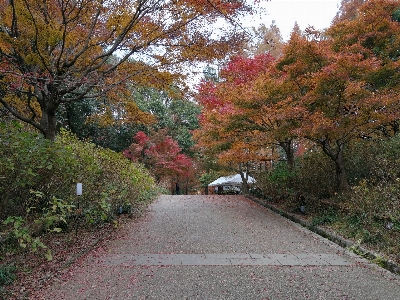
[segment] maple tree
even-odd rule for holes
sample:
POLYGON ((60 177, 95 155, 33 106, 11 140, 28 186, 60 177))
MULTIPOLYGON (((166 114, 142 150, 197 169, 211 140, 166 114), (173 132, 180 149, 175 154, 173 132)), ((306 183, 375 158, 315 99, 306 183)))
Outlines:
POLYGON ((350 51, 358 51, 366 57, 376 58, 375 68, 372 68, 365 78, 364 90, 368 90, 372 93, 370 97, 381 103, 379 110, 381 122, 377 125, 385 135, 390 136, 400 131, 398 98, 399 90, 399 75, 398 71, 400 54, 399 50, 400 44, 400 20, 396 19, 396 13, 400 12, 400 6, 396 1, 374 0, 366 3, 360 7, 358 16, 352 20, 335 24, 328 32, 334 39, 334 48, 336 52, 350 51))
POLYGON ((349 190, 349 186, 345 164, 345 149, 352 142, 368 137, 378 130, 395 134, 399 129, 398 85, 399 50, 399 24, 395 17, 400 5, 389 0, 373 0, 357 6, 357 12, 352 13, 352 17, 337 20, 332 27, 323 33, 316 30, 312 27, 307 28, 304 33, 294 30, 289 41, 283 49, 283 55, 276 60, 261 59, 257 56, 253 58, 233 58, 221 74, 224 80, 218 84, 207 82, 200 85, 198 98, 203 107, 201 122, 203 133, 198 134, 199 144, 206 148, 214 149, 222 160, 234 162, 252 155, 274 143, 278 144, 285 152, 290 165, 294 162, 294 143, 302 139, 306 139, 318 145, 335 164, 337 190, 349 190))
POLYGON ((333 23, 341 22, 345 20, 351 20, 357 17, 358 11, 361 5, 365 3, 367 1, 365 0, 342 0, 340 5, 339 10, 335 17, 333 21, 333 23))
POLYGON ((294 143, 297 138, 297 134, 292 130, 298 126, 303 114, 302 110, 298 108, 297 103, 299 94, 297 85, 292 82, 285 73, 276 68, 276 59, 270 60, 263 71, 258 73, 257 77, 252 80, 247 84, 240 88, 239 93, 242 97, 236 97, 234 101, 235 106, 241 109, 241 114, 234 117, 237 123, 235 126, 245 128, 254 138, 258 151, 268 149, 272 150, 270 159, 275 160, 273 153, 273 149, 280 148, 284 151, 286 160, 290 169, 294 166, 295 154, 294 143))
POLYGON ((398 121, 398 115, 393 112, 398 111, 398 84, 393 77, 397 77, 394 65, 398 65, 397 57, 393 56, 392 47, 398 44, 398 23, 392 20, 392 14, 397 5, 392 1, 378 0, 368 2, 360 7, 360 11, 354 19, 335 23, 327 32, 328 39, 321 39, 321 34, 311 29, 306 30, 306 34, 302 36, 294 35, 286 46, 282 60, 277 64, 300 87, 301 95, 299 106, 305 113, 300 127, 296 130, 299 135, 307 138, 319 145, 325 154, 335 163, 337 184, 338 190, 345 190, 349 189, 344 160, 345 147, 354 140, 365 138, 372 131, 390 121, 398 121))
POLYGON ((165 178, 173 180, 180 177, 188 177, 193 167, 193 162, 189 157, 182 153, 178 143, 169 136, 166 135, 165 129, 154 133, 150 136, 146 135, 143 131, 139 131, 134 137, 134 142, 122 153, 128 158, 135 162, 143 163, 147 168, 151 170, 152 174, 156 177, 158 181, 165 178))
POLYGON ((220 162, 241 175, 243 184, 243 192, 247 193, 247 180, 253 165, 258 162, 267 160, 269 154, 264 151, 269 139, 263 139, 265 135, 252 120, 254 116, 250 111, 255 112, 251 109, 254 105, 251 100, 251 92, 250 85, 261 73, 266 72, 274 60, 270 54, 263 54, 250 58, 240 56, 233 57, 221 73, 221 82, 203 81, 199 86, 197 98, 203 109, 200 119, 201 128, 195 132, 198 146, 207 154, 211 156, 215 154, 220 162))
MULTIPOLYGON (((352 88, 356 88, 357 84, 352 85, 350 78, 361 80, 361 74, 366 68, 362 68, 362 60, 355 54, 344 55, 341 52, 337 55, 332 51, 330 41, 322 41, 313 35, 309 36, 292 35, 291 39, 286 47, 284 56, 278 65, 282 70, 287 72, 290 79, 299 86, 300 96, 297 106, 305 113, 299 127, 295 129, 299 135, 305 137, 320 146, 326 155, 335 162, 336 169, 337 185, 339 190, 348 190, 347 176, 344 163, 344 153, 345 145, 351 140, 358 137, 370 120, 368 114, 353 113, 346 111, 352 109, 356 99, 351 97, 348 91, 352 88), (354 62, 359 62, 360 66, 356 66, 354 62)), ((358 99, 363 102, 363 95, 359 93, 358 99)))
POLYGON ((295 135, 289 131, 300 117, 299 113, 295 108, 290 110, 289 105, 292 100, 293 84, 285 79, 284 74, 275 68, 275 58, 269 54, 262 54, 251 58, 241 57, 234 57, 220 73, 224 79, 221 83, 216 84, 204 81, 199 88, 198 101, 203 105, 203 112, 201 118, 201 129, 196 134, 198 144, 209 151, 217 152, 219 161, 228 164, 235 165, 234 170, 240 174, 249 174, 249 168, 260 163, 278 159, 276 148, 283 148, 288 164, 292 168, 294 164, 294 143, 295 135))
POLYGON ((54 139, 56 133, 57 111, 61 105, 89 98, 95 98, 106 95, 108 101, 119 104, 122 113, 126 114, 126 122, 135 119, 136 108, 129 100, 131 96, 125 89, 125 81, 137 86, 169 87, 172 82, 180 82, 182 75, 177 67, 189 61, 200 61, 224 57, 228 54, 240 50, 245 38, 244 34, 237 31, 233 25, 217 36, 212 36, 212 26, 208 26, 221 17, 232 19, 244 13, 251 11, 251 7, 240 0, 231 1, 223 0, 191 0, 177 1, 139 0, 103 1, 81 0, 77 1, 61 0, 36 1, 38 0, 12 1, 1 0, 0 5, 0 80, 1 90, 7 93, 0 98, 0 103, 17 118, 35 127, 48 139, 54 139))

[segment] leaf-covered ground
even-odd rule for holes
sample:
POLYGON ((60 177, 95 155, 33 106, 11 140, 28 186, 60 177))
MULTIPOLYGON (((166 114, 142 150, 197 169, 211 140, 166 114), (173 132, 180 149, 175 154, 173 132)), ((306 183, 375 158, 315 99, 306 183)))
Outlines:
POLYGON ((3 291, 0 290, 0 299, 13 299, 18 300, 31 299, 29 296, 32 292, 41 290, 46 286, 53 283, 61 278, 73 262, 89 251, 112 239, 127 222, 132 222, 132 219, 125 216, 121 216, 118 221, 118 226, 110 223, 90 230, 79 229, 77 237, 74 231, 58 234, 49 234, 40 238, 43 242, 52 252, 53 257, 51 261, 47 261, 43 253, 38 252, 34 253, 30 252, 24 253, 14 254, 10 252, 5 254, 3 264, 13 264, 17 267, 16 280, 10 285, 4 287, 3 291))
MULTIPOLYGON (((52 250, 53 260, 47 262, 43 255, 32 253, 27 253, 18 255, 6 254, 6 259, 9 263, 14 262, 18 268, 17 278, 12 285, 6 287, 5 292, 2 296, 2 299, 17 299, 15 300, 30 299, 30 294, 35 294, 46 289, 46 287, 56 282, 68 277, 70 270, 68 267, 89 251, 95 248, 100 250, 111 241, 121 236, 121 234, 131 227, 133 222, 137 219, 131 219, 125 216, 121 216, 118 221, 119 227, 108 224, 94 230, 80 230, 77 238, 74 232, 48 235, 42 238, 43 242, 52 250)), ((311 215, 300 215, 297 217, 311 222, 312 218, 311 215)), ((252 201, 247 204, 252 204, 252 201)))
MULTIPOLYGON (((361 246, 363 250, 357 253, 363 255, 368 258, 369 252, 378 257, 374 262, 378 262, 380 259, 389 260, 391 264, 400 266, 400 228, 394 227, 389 229, 378 222, 372 222, 365 224, 356 223, 351 217, 346 216, 342 213, 332 214, 332 210, 307 212, 303 214, 297 211, 293 214, 293 208, 286 205, 284 201, 271 202, 259 199, 260 201, 268 206, 292 215, 297 219, 309 224, 308 227, 312 224, 328 231, 341 238, 353 243, 356 251, 361 246)), ((374 261, 373 257, 369 258, 374 261)))

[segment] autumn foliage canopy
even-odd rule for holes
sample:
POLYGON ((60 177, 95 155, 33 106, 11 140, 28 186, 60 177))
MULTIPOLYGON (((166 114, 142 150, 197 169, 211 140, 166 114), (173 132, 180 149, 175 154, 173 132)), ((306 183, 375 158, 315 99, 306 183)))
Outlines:
POLYGON ((146 121, 146 116, 131 116, 139 113, 137 107, 131 103, 131 94, 126 90, 127 85, 165 88, 181 83, 184 76, 182 68, 189 62, 222 58, 241 49, 246 37, 235 28, 234 24, 217 36, 212 36, 212 24, 220 17, 231 19, 252 10, 241 0, 230 1, 224 0, 186 0, 182 1, 132 0, 103 1, 97 0, 49 0, 45 1, 29 0, 0 0, 0 102, 4 108, 19 119, 33 126, 49 139, 54 139, 56 133, 57 117, 56 113, 62 105, 88 98, 97 98, 108 102, 110 107, 126 117, 126 122, 133 120, 139 123, 146 121))
POLYGON ((347 174, 344 165, 344 150, 352 141, 384 135, 392 135, 399 132, 400 106, 399 108, 400 24, 395 14, 400 12, 399 2, 389 0, 370 0, 359 6, 357 12, 350 18, 337 18, 331 27, 324 33, 317 31, 310 27, 303 33, 293 32, 281 55, 276 60, 268 54, 259 55, 252 57, 233 57, 221 73, 221 81, 216 83, 204 81, 199 85, 197 100, 203 107, 201 118, 202 128, 196 132, 197 141, 201 149, 216 154, 221 162, 232 161, 243 162, 247 161, 258 162, 277 159, 275 149, 282 150, 289 165, 293 165, 296 145, 302 143, 302 150, 306 144, 319 146, 334 164, 336 169, 337 189, 342 190, 348 189, 347 174))
POLYGON ((123 152, 125 156, 133 161, 142 163, 149 168, 155 177, 159 180, 162 178, 169 178, 175 179, 181 176, 188 176, 193 168, 193 162, 189 157, 182 153, 178 143, 169 136, 168 137, 162 129, 161 131, 148 136, 142 131, 138 132, 134 138, 134 143, 132 143, 128 149, 123 152))

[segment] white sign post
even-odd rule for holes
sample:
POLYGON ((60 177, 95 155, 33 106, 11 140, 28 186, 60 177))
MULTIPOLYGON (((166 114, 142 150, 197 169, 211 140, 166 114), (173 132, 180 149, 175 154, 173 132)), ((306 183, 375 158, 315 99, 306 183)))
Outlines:
MULTIPOLYGON (((78 230, 79 220, 81 212, 80 211, 80 206, 79 199, 81 197, 78 197, 76 213, 75 220, 75 234, 77 238, 78 230)), ((77 183, 76 188, 76 192, 77 196, 81 196, 82 194, 82 183, 77 183)))
POLYGON ((77 183, 76 192, 78 196, 82 195, 82 183, 77 183))

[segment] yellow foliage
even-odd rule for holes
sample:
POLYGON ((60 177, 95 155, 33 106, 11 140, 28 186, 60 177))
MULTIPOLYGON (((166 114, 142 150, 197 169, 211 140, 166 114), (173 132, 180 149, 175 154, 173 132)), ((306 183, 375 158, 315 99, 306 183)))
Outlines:
POLYGON ((41 61, 41 59, 39 55, 35 53, 29 53, 24 59, 24 60, 27 65, 31 65, 40 66, 42 68, 44 67, 41 61))
POLYGON ((116 105, 112 106, 108 106, 104 105, 99 113, 93 115, 87 118, 86 123, 94 123, 102 127, 125 124, 138 124, 149 125, 157 122, 154 116, 148 113, 141 111, 135 103, 131 101, 126 101, 124 102, 120 102, 116 105))
POLYGON ((10 43, 10 39, 9 35, 5 34, 4 32, 0 32, 0 48, 3 52, 7 53, 11 50, 10 43))
POLYGON ((34 112, 37 118, 41 118, 41 109, 39 104, 34 98, 30 103, 30 109, 28 106, 28 100, 24 97, 18 97, 14 94, 8 94, 3 97, 3 98, 6 102, 10 104, 13 108, 26 118, 31 118, 34 112))
POLYGON ((101 127, 106 127, 111 126, 113 125, 115 121, 113 117, 112 113, 108 107, 104 107, 104 109, 102 113, 98 113, 88 117, 86 121, 88 123, 94 123, 101 127))
POLYGON ((126 103, 125 104, 125 108, 126 114, 124 119, 123 120, 124 123, 134 123, 139 124, 148 125, 152 124, 156 122, 156 120, 154 116, 148 113, 141 111, 137 105, 134 102, 130 101, 126 103))
MULTIPOLYGON (((118 122, 122 123, 129 122, 147 124, 154 122, 154 117, 141 111, 133 104, 124 90, 127 84, 134 86, 143 86, 170 91, 176 95, 180 90, 171 87, 181 86, 189 63, 224 58, 231 53, 236 53, 241 50, 244 42, 242 34, 235 34, 236 26, 230 26, 216 38, 211 39, 211 25, 222 12, 231 19, 249 9, 244 0, 239 0, 234 3, 227 1, 200 1, 196 0, 174 1, 161 1, 151 4, 146 0, 120 0, 112 1, 90 0, 71 1, 63 0, 18 0, 12 1, 0 0, 0 28, 5 28, 0 33, 0 50, 9 57, 0 59, 0 76, 6 77, 6 86, 9 93, 24 94, 39 101, 43 110, 43 115, 51 115, 58 111, 62 104, 81 100, 85 98, 106 97, 111 106, 98 114, 95 121, 103 126, 118 122)), ((48 118, 53 124, 42 124, 37 118, 30 123, 51 139, 55 137, 56 118, 48 118)), ((17 106, 26 105, 22 111, 37 111, 22 100, 17 106)))

